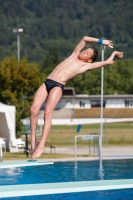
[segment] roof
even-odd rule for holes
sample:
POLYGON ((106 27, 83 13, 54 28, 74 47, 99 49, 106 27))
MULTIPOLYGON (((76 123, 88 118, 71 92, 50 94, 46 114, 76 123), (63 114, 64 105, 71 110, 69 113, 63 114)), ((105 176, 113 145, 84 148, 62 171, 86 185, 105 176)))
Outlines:
MULTIPOLYGON (((127 100, 133 100, 133 95, 131 94, 127 95, 129 94, 125 95, 126 94, 122 95, 103 95, 103 99, 106 100, 112 99, 110 100, 114 99, 118 99, 116 100, 120 99, 124 100, 122 99, 127 100)), ((76 97, 74 98, 79 99, 84 99, 93 100, 97 100, 101 99, 101 95, 92 95, 82 94, 78 94, 74 96, 76 97)), ((64 95, 63 98, 68 98, 68 96, 66 95, 64 95)), ((72 95, 70 95, 69 98, 72 98, 72 95)))

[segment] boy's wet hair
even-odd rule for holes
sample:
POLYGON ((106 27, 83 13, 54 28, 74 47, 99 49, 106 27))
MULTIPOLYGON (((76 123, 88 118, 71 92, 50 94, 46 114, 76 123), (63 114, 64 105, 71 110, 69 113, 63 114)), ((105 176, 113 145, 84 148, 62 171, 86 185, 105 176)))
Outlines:
POLYGON ((92 61, 93 62, 97 59, 98 55, 98 51, 92 46, 88 48, 91 48, 93 50, 93 54, 92 61))

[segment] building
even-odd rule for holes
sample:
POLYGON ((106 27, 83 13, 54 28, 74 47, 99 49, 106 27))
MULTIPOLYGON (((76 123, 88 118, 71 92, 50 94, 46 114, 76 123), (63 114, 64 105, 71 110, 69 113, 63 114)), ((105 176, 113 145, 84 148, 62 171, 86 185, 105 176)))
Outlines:
MULTIPOLYGON (((57 104, 58 109, 64 107, 65 105, 65 108, 72 108, 73 105, 75 107, 73 108, 80 109, 96 107, 101 107, 101 95, 75 95, 74 101, 73 102, 72 96, 63 96, 59 103, 58 102, 58 106, 57 104)), ((103 107, 108 108, 133 108, 133 95, 104 95, 103 98, 103 107)))
MULTIPOLYGON (((87 109, 95 107, 101 107, 101 95, 95 95, 79 94, 75 94, 75 91, 73 87, 66 87, 64 91, 64 93, 62 97, 57 105, 55 109, 56 110, 64 108, 73 109, 87 109)), ((103 95, 103 107, 106 108, 133 108, 133 95, 123 95, 115 94, 113 95, 103 95)), ((45 105, 45 103, 41 108, 41 110, 44 109, 45 105)))

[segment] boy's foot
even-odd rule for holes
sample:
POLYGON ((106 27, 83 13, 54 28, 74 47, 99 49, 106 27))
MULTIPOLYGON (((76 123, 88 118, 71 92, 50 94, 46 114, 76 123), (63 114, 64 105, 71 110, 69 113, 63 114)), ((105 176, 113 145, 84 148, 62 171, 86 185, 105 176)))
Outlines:
POLYGON ((31 145, 31 150, 30 151, 31 154, 33 154, 33 153, 36 149, 38 146, 39 143, 37 139, 35 139, 35 144, 34 145, 31 145), (33 148, 32 147, 33 147, 33 148))
POLYGON ((35 151, 32 153, 32 159, 37 159, 44 151, 44 147, 37 145, 39 146, 35 149, 37 150, 33 150, 35 151))

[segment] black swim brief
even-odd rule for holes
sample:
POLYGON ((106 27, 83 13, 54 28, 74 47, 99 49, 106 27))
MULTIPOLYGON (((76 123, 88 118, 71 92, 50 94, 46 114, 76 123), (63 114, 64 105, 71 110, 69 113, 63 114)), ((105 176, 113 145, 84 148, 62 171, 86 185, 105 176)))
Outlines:
POLYGON ((62 90, 62 95, 64 91, 64 85, 60 83, 50 79, 46 79, 44 82, 44 83, 46 86, 46 88, 49 95, 50 90, 54 88, 55 87, 60 87, 62 90))

